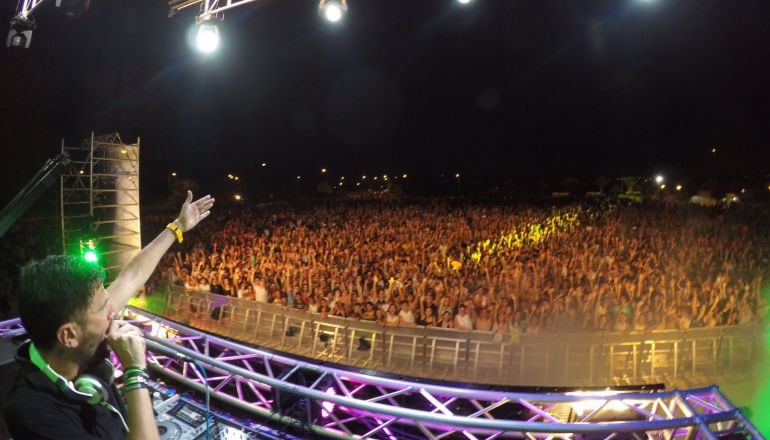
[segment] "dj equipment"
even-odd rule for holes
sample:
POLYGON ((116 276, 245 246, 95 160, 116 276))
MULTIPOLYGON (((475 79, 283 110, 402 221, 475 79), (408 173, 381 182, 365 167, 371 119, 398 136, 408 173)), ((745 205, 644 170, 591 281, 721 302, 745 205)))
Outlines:
MULTIPOLYGON (((205 418, 206 412, 205 405, 186 395, 180 395, 174 389, 170 388, 159 382, 148 381, 156 414, 156 418, 161 440, 205 440, 207 427, 205 418)), ((264 426, 245 420, 237 420, 228 414, 221 411, 211 409, 210 414, 210 440, 219 440, 293 439, 293 436, 284 434, 264 426)))

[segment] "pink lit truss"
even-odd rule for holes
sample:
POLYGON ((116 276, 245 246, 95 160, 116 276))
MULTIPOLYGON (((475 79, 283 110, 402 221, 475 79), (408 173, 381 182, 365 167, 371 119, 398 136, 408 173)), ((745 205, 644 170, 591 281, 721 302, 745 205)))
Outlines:
MULTIPOLYGON (((208 386, 212 397, 263 418, 332 438, 406 440, 526 438, 533 439, 569 438, 592 439, 631 438, 672 439, 763 438, 736 407, 715 386, 686 390, 643 392, 628 392, 612 390, 538 394, 494 390, 487 387, 435 384, 411 378, 397 378, 376 372, 287 356, 281 353, 249 346, 208 334, 134 308, 130 308, 131 319, 144 328, 147 337, 193 359, 206 370, 206 379, 190 363, 148 352, 152 368, 158 373, 201 392, 208 386)), ((0 335, 17 336, 21 327, 17 319, 0 323, 0 335)))

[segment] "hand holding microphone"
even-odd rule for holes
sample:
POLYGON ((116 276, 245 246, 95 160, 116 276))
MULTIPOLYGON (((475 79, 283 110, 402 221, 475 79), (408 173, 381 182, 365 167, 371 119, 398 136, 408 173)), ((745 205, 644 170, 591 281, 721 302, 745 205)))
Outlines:
POLYGON ((122 365, 126 367, 133 367, 146 368, 146 344, 142 332, 136 327, 121 320, 114 319, 111 323, 107 333, 107 340, 109 345, 117 355, 122 365))

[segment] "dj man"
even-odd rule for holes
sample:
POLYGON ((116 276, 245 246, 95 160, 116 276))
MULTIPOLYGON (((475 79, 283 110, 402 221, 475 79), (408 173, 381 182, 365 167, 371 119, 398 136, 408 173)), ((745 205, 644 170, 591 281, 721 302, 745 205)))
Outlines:
POLYGON ((208 195, 193 202, 190 191, 176 220, 171 223, 123 269, 108 288, 103 287, 104 270, 77 257, 65 256, 52 256, 28 264, 22 269, 18 299, 20 318, 32 341, 19 347, 16 359, 21 368, 5 406, 5 420, 11 435, 15 440, 38 439, 134 439, 151 440, 159 437, 150 396, 145 383, 147 378, 144 340, 138 328, 118 320, 113 317, 143 285, 174 241, 182 241, 184 234, 209 215, 215 200, 208 195), (114 385, 111 365, 105 359, 108 353, 107 344, 115 352, 124 368, 122 398, 118 396, 114 385))

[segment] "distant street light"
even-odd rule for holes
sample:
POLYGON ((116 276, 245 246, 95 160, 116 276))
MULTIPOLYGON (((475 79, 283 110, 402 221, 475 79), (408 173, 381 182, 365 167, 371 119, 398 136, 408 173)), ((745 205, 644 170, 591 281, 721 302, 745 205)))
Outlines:
POLYGON ((655 182, 659 184, 660 184, 664 181, 664 177, 661 175, 657 175, 655 178, 655 182))
POLYGON ((261 165, 262 167, 266 167, 267 165, 267 163, 266 162, 262 162, 261 165))
POLYGON ((327 169, 326 168, 322 168, 321 171, 322 175, 323 174, 327 173, 327 169))
POLYGON ((676 187, 676 191, 681 191, 682 189, 682 185, 680 184, 679 183, 676 187))

